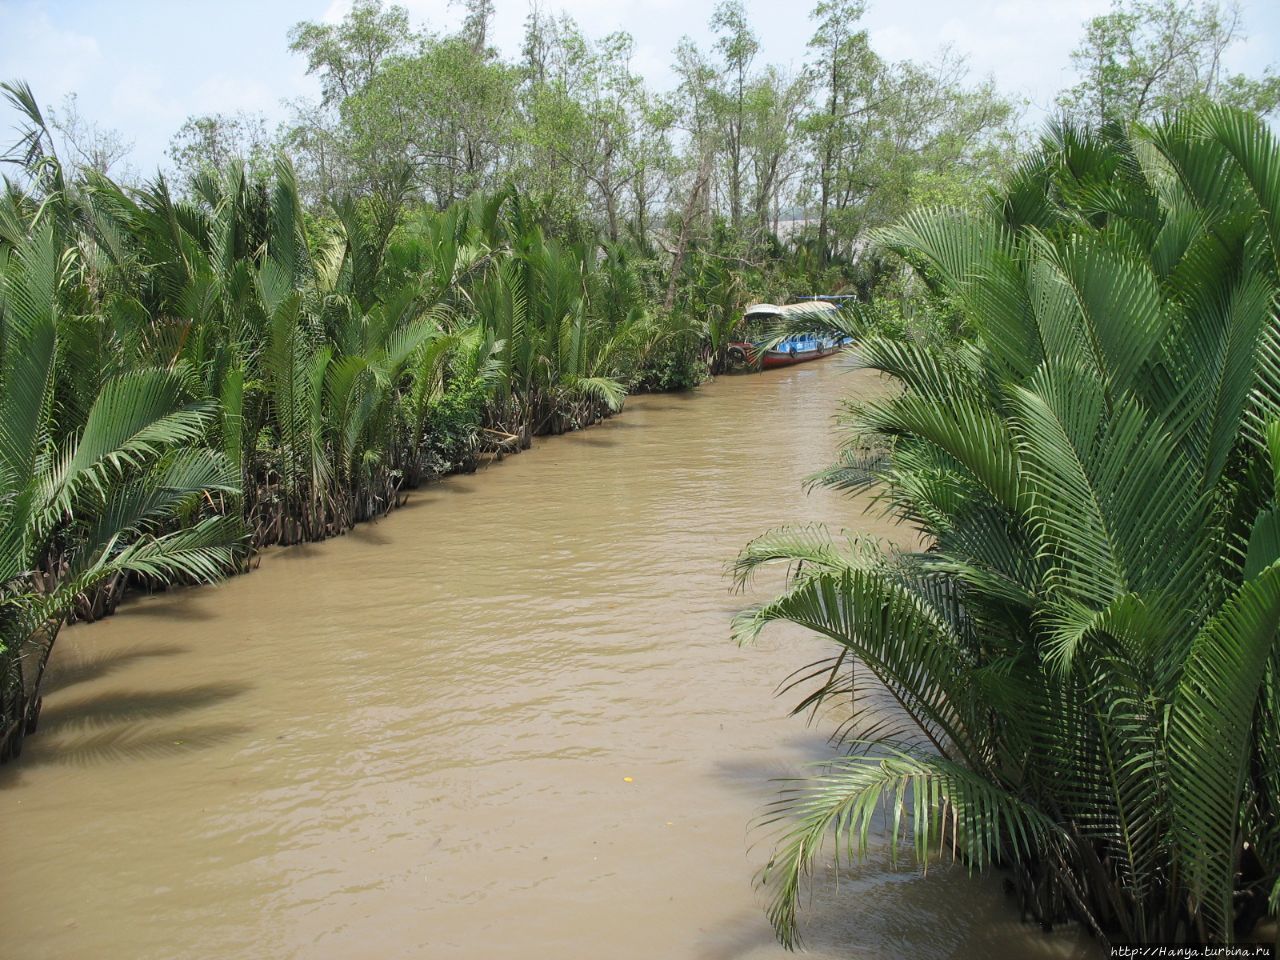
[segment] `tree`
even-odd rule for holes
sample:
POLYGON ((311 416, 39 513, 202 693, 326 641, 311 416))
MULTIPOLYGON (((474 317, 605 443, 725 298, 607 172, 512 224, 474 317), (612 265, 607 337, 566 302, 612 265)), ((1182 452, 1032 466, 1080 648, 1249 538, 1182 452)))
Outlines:
POLYGON ((745 10, 740 0, 722 0, 714 10, 710 26, 718 35, 714 47, 722 56, 724 89, 716 91, 716 109, 723 118, 729 167, 729 202, 732 227, 736 231, 740 229, 742 221, 743 168, 743 142, 750 69, 759 47, 758 40, 750 29, 745 10))
POLYGON ((790 179, 798 172, 801 162, 795 143, 796 135, 808 97, 808 80, 804 75, 792 79, 771 65, 751 84, 744 98, 742 142, 751 178, 750 208, 755 226, 761 236, 768 232, 776 214, 781 193, 790 179))
POLYGON ((1280 106, 1280 79, 1270 69, 1257 79, 1227 72, 1224 62, 1226 52, 1246 37, 1242 16, 1236 3, 1225 6, 1213 0, 1115 0, 1112 12, 1089 20, 1082 43, 1072 54, 1073 63, 1082 76, 1080 83, 1059 95, 1058 105, 1072 117, 1097 123, 1109 120, 1128 121, 1153 118, 1209 99, 1266 114, 1280 106))
POLYGON ((307 74, 318 74, 322 85, 324 105, 334 105, 355 94, 370 83, 386 59, 409 52, 415 39, 406 9, 394 4, 385 8, 381 0, 355 0, 349 13, 337 25, 305 21, 297 23, 290 32, 290 51, 305 55, 308 62, 307 74))
POLYGON ((48 109, 49 127, 61 135, 65 146, 64 154, 79 170, 89 170, 102 174, 109 174, 133 150, 133 143, 124 139, 118 131, 103 128, 82 116, 79 108, 77 95, 73 93, 66 96, 60 109, 48 109))
POLYGON ((940 188, 950 192, 949 200, 975 198, 997 180, 1010 157, 1012 107, 989 82, 970 87, 966 85, 967 69, 964 61, 945 52, 935 63, 918 64, 907 62, 885 66, 873 83, 873 108, 849 122, 855 142, 841 154, 835 177, 833 221, 840 239, 865 238, 865 230, 890 222, 907 211, 929 185, 936 195, 940 188))
POLYGON ((493 0, 461 0, 466 12, 460 34, 462 39, 470 44, 474 53, 479 56, 492 57, 495 52, 489 47, 490 26, 495 14, 495 6, 493 0))
POLYGON ((198 174, 220 171, 236 160, 243 161, 252 171, 264 171, 269 167, 273 141, 264 116, 243 111, 233 114, 213 114, 189 117, 170 141, 167 154, 181 180, 188 182, 198 174))
POLYGON ((352 163, 375 192, 397 175, 398 169, 407 163, 415 170, 417 179, 440 209, 475 191, 496 187, 498 165, 514 139, 512 118, 518 76, 515 70, 495 59, 460 37, 424 39, 419 54, 390 59, 365 87, 344 101, 340 110, 352 163))
POLYGON ((845 0, 819 3, 813 15, 820 22, 810 45, 816 56, 807 73, 819 103, 799 124, 809 141, 818 206, 817 246, 824 267, 834 252, 852 260, 868 228, 886 224, 904 213, 921 178, 982 183, 996 171, 989 163, 992 141, 1004 141, 1013 118, 1012 107, 990 83, 968 86, 965 62, 945 51, 935 63, 886 63, 872 51, 865 31, 852 31, 863 6, 845 0))
POLYGON ((814 151, 819 205, 818 242, 824 266, 828 255, 831 223, 830 216, 836 192, 842 154, 857 145, 851 127, 853 121, 874 110, 874 85, 881 69, 879 58, 871 51, 866 30, 854 32, 854 26, 865 11, 863 0, 820 0, 810 15, 819 24, 808 44, 816 59, 809 69, 812 84, 820 100, 819 108, 806 118, 805 127, 814 151))
POLYGON ((620 239, 625 196, 649 163, 641 127, 650 122, 649 101, 642 81, 629 68, 634 40, 625 33, 615 33, 592 45, 571 34, 561 51, 567 61, 560 71, 575 78, 572 86, 556 75, 532 90, 528 100, 528 125, 524 135, 539 155, 550 155, 581 184, 577 192, 596 195, 604 211, 604 224, 611 242, 620 239))
POLYGON ((365 93, 390 63, 409 55, 423 38, 411 30, 408 11, 398 5, 384 6, 383 0, 356 0, 347 15, 337 24, 301 21, 290 30, 290 50, 307 58, 307 73, 319 76, 323 93, 318 104, 299 100, 294 105, 294 120, 281 139, 299 151, 304 193, 327 201, 352 191, 377 192, 395 179, 398 168, 411 161, 403 153, 404 136, 400 136, 401 154, 389 157, 386 149, 397 140, 394 132, 397 116, 387 118, 394 128, 390 131, 380 129, 361 114, 377 113, 377 108, 356 111, 357 119, 343 113, 347 103, 365 93), (366 120, 362 130, 351 129, 361 118, 366 120))

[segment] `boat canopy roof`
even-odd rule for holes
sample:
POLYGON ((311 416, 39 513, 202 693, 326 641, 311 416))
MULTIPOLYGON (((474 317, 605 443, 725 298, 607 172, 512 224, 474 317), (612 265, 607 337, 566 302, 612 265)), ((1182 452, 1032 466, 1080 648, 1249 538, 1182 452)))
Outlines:
POLYGON ((744 315, 747 319, 756 318, 775 318, 800 316, 808 314, 838 311, 839 307, 835 304, 828 301, 818 300, 811 300, 785 305, 779 305, 767 303, 756 304, 747 308, 744 315))

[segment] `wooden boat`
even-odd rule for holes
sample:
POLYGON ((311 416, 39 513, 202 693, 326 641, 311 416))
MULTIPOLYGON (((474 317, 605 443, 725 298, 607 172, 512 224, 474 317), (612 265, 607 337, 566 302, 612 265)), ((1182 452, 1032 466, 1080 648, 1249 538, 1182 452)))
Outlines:
POLYGON ((740 341, 730 344, 728 350, 729 360, 735 364, 765 368, 773 368, 800 363, 821 358, 836 352, 847 343, 847 339, 806 334, 789 337, 759 354, 763 343, 740 341))
MULTIPOLYGON (((789 336, 770 347, 765 348, 768 341, 736 341, 728 345, 728 358, 732 364, 773 368, 791 365, 821 358, 836 352, 851 341, 847 338, 811 333, 802 333, 789 336)), ((829 301, 811 300, 804 302, 785 305, 757 304, 747 309, 743 318, 748 321, 793 321, 798 317, 839 311, 839 307, 829 301)))

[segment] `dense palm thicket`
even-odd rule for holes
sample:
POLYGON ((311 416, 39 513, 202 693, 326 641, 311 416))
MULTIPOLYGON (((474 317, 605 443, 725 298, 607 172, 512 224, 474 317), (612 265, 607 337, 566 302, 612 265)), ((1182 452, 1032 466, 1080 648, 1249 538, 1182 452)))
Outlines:
MULTIPOLYGON (((671 83, 656 86, 640 67, 652 56, 621 30, 591 37, 569 14, 536 4, 528 10, 518 42, 501 49, 494 38, 511 30, 510 10, 499 15, 492 0, 464 0, 426 22, 402 6, 380 0, 355 0, 290 30, 288 47, 316 81, 317 97, 288 103, 274 128, 263 115, 219 112, 189 117, 173 137, 167 154, 176 184, 238 156, 247 160, 250 179, 269 170, 275 150, 291 155, 306 205, 325 205, 344 195, 380 195, 399 189, 406 169, 410 200, 442 210, 477 193, 515 188, 559 238, 577 235, 585 222, 611 242, 633 244, 640 259, 669 278, 663 306, 696 318, 704 274, 733 269, 742 295, 768 300, 875 280, 880 263, 859 255, 863 230, 892 220, 924 196, 972 194, 1009 160, 1016 133, 1015 106, 988 80, 971 79, 961 58, 943 53, 930 62, 894 61, 876 51, 860 21, 867 6, 860 0, 819 0, 811 5, 812 38, 791 64, 765 62, 763 40, 741 0, 718 0, 711 9, 704 44, 684 37, 670 54, 671 83)), ((77 161, 125 171, 126 138, 84 122, 73 100, 48 113, 77 161)))
POLYGON ((269 179, 249 180, 240 164, 195 178, 188 196, 176 196, 164 180, 129 190, 94 172, 69 177, 52 149, 39 111, 25 86, 5 88, 26 117, 24 187, 10 182, 0 201, 0 509, 5 541, 0 592, 0 750, 15 754, 38 718, 40 678, 64 614, 90 618, 109 612, 129 583, 204 582, 236 568, 255 547, 321 539, 386 511, 423 478, 473 466, 480 455, 527 448, 534 435, 579 428, 618 410, 628 389, 645 385, 650 358, 693 351, 687 328, 668 329, 645 309, 644 286, 623 248, 549 239, 515 193, 480 194, 441 213, 405 205, 396 191, 358 200, 345 197, 317 215, 303 209, 290 162, 278 158, 269 179))
POLYGON ((789 565, 785 593, 740 615, 736 634, 747 641, 774 621, 792 621, 832 640, 833 657, 801 672, 796 682, 817 681, 803 705, 838 711, 847 751, 811 779, 795 784, 769 819, 782 831, 763 881, 773 894, 769 914, 784 942, 795 944, 799 888, 832 829, 842 858, 866 853, 869 823, 884 808, 893 854, 906 845, 921 864, 948 851, 974 868, 1006 867, 1024 910, 1048 925, 1072 917, 1102 937, 1129 942, 1247 940, 1280 895, 1280 430, 1280 153, 1273 132, 1252 114, 1208 106, 1151 127, 1055 128, 983 211, 918 211, 880 234, 961 317, 964 335, 951 341, 879 336, 858 346, 860 360, 901 387, 886 398, 849 406, 847 451, 822 481, 847 490, 876 489, 883 508, 921 534, 927 549, 897 550, 816 527, 774 531, 746 547, 736 568, 744 581, 765 564, 789 565))

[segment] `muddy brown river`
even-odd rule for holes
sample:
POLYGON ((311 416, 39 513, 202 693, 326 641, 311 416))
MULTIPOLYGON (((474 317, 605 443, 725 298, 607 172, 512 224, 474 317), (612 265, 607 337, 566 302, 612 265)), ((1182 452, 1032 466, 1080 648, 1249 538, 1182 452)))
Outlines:
MULTIPOLYGON (((833 416, 839 396, 878 389, 875 379, 830 360, 758 376, 724 378, 689 395, 632 398, 622 416, 583 433, 540 441, 530 452, 416 492, 407 507, 334 542, 267 552, 258 571, 217 586, 135 601, 107 622, 65 630, 59 642, 40 729, 18 762, 0 769, 4 862, 0 875, 0 953, 10 960, 516 958, 580 960, 780 958, 774 941, 751 878, 769 848, 747 825, 777 789, 771 782, 829 754, 828 728, 790 717, 774 686, 824 647, 815 639, 779 628, 755 648, 737 649, 728 638, 729 617, 747 600, 730 594, 723 567, 749 538, 776 524, 819 520, 893 538, 895 531, 830 492, 801 493, 802 479, 834 455, 833 416)), ((1098 952, 1071 931, 1048 935, 1020 923, 997 878, 969 879, 962 868, 892 871, 881 855, 831 885, 828 864, 802 917, 810 955, 823 958, 1096 957, 1098 952)))

